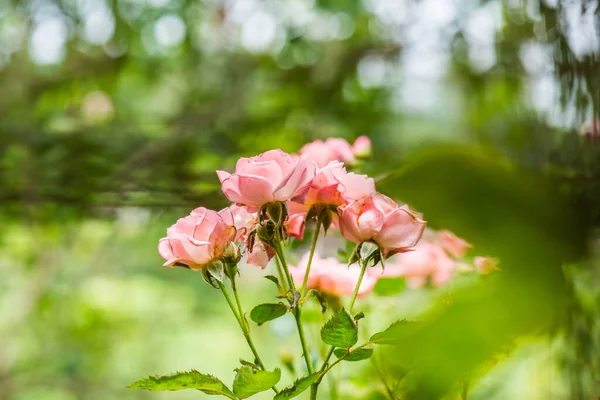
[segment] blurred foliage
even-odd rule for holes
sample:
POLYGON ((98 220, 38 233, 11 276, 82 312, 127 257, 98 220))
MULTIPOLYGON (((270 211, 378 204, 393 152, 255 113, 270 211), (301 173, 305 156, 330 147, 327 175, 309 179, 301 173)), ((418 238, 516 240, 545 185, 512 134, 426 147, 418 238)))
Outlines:
MULTIPOLYGON (((502 272, 479 282, 457 282, 442 290, 405 290, 398 296, 365 302, 369 323, 381 329, 400 317, 422 318, 424 323, 407 332, 411 347, 398 349, 422 376, 406 375, 405 365, 389 365, 377 351, 368 367, 344 367, 344 373, 354 376, 352 388, 330 386, 331 397, 380 399, 394 389, 424 398, 462 391, 457 382, 473 376, 469 399, 550 398, 588 399, 599 396, 599 314, 600 136, 578 134, 580 124, 600 114, 599 22, 598 1, 294 0, 172 0, 12 0, 0 2, 0 250, 0 399, 13 399, 188 398, 191 394, 151 394, 123 390, 126 384, 149 373, 202 368, 228 379, 237 360, 218 348, 244 348, 232 321, 207 285, 187 271, 161 269, 155 243, 174 219, 200 204, 217 210, 225 204, 214 169, 230 168, 238 157, 277 147, 292 152, 314 138, 370 136, 376 156, 362 168, 371 175, 384 177, 381 189, 423 211, 431 226, 454 229, 483 251, 502 259, 502 272), (415 151, 439 142, 463 144, 462 151, 439 146, 423 153, 415 151), (547 342, 523 339, 550 332, 547 342), (541 375, 521 371, 535 364, 541 375)), ((285 349, 290 327, 284 323, 257 328, 258 345, 285 349)), ((254 287, 244 293, 248 300, 272 300, 254 287)), ((243 279, 262 288, 257 271, 248 270, 243 279)), ((326 319, 314 308, 315 334, 326 319)))

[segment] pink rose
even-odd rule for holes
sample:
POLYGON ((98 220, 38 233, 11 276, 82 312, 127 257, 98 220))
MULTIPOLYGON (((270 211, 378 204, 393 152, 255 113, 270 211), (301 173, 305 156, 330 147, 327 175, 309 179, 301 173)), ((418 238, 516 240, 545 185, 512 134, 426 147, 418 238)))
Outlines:
POLYGON ((223 219, 227 224, 235 227, 237 232, 235 241, 240 242, 246 242, 249 232, 253 231, 258 223, 258 215, 256 212, 252 212, 245 206, 241 206, 234 204, 219 211, 219 213, 223 219))
POLYGON ((221 257, 230 241, 234 238, 236 231, 234 227, 226 223, 217 212, 201 207, 194 210, 190 215, 180 219, 167 230, 167 237, 160 239, 158 246, 159 253, 166 261, 164 265, 169 267, 182 266, 195 270, 200 270, 204 266, 221 257))
POLYGON ((414 288, 423 286, 429 278, 434 286, 439 286, 451 279, 458 265, 455 260, 450 257, 439 243, 422 241, 415 247, 414 251, 407 252, 395 255, 387 261, 383 272, 379 269, 371 268, 366 271, 371 275, 386 277, 405 277, 409 286, 414 288))
MULTIPOLYGON (((355 264, 349 266, 340 262, 335 258, 321 258, 315 253, 312 264, 309 277, 307 281, 307 287, 313 289, 339 297, 352 294, 358 281, 360 274, 360 267, 355 264)), ((297 266, 290 266, 290 272, 294 281, 300 286, 303 282, 308 262, 309 255, 307 252, 297 266)), ((359 288, 358 294, 362 295, 372 291, 377 281, 377 277, 365 275, 359 288)))
POLYGON ((255 157, 241 158, 237 162, 234 174, 223 171, 216 171, 222 185, 222 191, 230 201, 253 207, 260 207, 267 203, 277 201, 285 201, 303 196, 314 176, 316 171, 316 164, 311 160, 304 158, 294 159, 288 154, 280 150, 271 150, 255 157))
POLYGON ((300 155, 308 157, 317 163, 318 167, 324 167, 329 163, 333 161, 340 161, 346 164, 352 164, 356 162, 356 157, 365 157, 369 155, 371 150, 371 144, 369 139, 365 136, 361 136, 351 146, 345 139, 339 138, 329 138, 325 141, 318 139, 303 146, 300 151, 300 155))
POLYGON ((270 246, 263 244, 260 240, 255 240, 252 248, 248 250, 247 259, 247 263, 265 269, 269 262, 273 257, 275 255, 273 250, 270 246))
POLYGON ((438 238, 441 244, 452 256, 456 257, 460 257, 464 256, 467 250, 473 246, 464 240, 458 237, 450 231, 446 230, 438 231, 438 238))
POLYGON ((302 212, 298 213, 291 213, 291 210, 288 218, 285 222, 284 225, 289 236, 294 237, 302 241, 304 235, 306 214, 302 212))
POLYGON ((426 224, 417 213, 413 212, 405 205, 399 206, 390 198, 379 193, 375 194, 349 204, 340 209, 340 231, 345 238, 357 244, 367 241, 374 241, 382 248, 386 258, 391 255, 409 250, 417 244, 425 228, 426 224))
POLYGON ((352 150, 355 156, 361 158, 365 158, 371 155, 371 142, 369 138, 365 136, 359 136, 355 141, 352 146, 352 150))
POLYGON ((342 162, 333 161, 318 170, 315 177, 311 183, 305 198, 305 204, 310 206, 314 204, 343 205, 349 202, 363 198, 370 195, 375 194, 375 183, 373 179, 365 175, 361 175, 347 172, 342 162))

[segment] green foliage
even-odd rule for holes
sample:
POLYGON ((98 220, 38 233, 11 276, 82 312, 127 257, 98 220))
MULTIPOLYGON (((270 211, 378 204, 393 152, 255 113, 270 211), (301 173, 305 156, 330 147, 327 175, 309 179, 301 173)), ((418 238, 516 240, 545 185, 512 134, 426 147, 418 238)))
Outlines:
POLYGON ((136 389, 141 389, 153 391, 175 391, 189 389, 198 390, 210 395, 221 395, 235 400, 236 396, 218 379, 213 376, 207 374, 203 374, 194 370, 187 372, 180 372, 168 375, 156 376, 152 376, 137 381, 130 385, 129 388, 136 389))
POLYGON ((400 320, 393 323, 384 331, 373 334, 369 340, 376 344, 387 344, 391 345, 396 344, 397 339, 399 335, 403 328, 412 323, 412 321, 400 320))
POLYGON ((280 391, 274 398, 274 400, 287 400, 296 397, 308 389, 318 379, 319 375, 318 373, 315 373, 298 379, 291 385, 280 391))
POLYGON ((469 148, 456 148, 424 153, 417 156, 397 175, 382 182, 381 191, 399 196, 401 187, 403 199, 429 216, 430 220, 450 229, 473 244, 478 251, 496 256, 502 260, 502 271, 472 286, 454 291, 451 305, 439 304, 417 323, 411 324, 396 332, 395 358, 407 361, 419 379, 411 395, 417 398, 436 398, 449 391, 467 373, 509 344, 518 336, 547 331, 558 323, 565 303, 563 264, 576 260, 586 254, 587 227, 576 208, 539 177, 518 171, 488 155, 482 155, 469 148), (422 357, 425 352, 435 357, 422 357), (469 326, 467 331, 456 327, 469 326))
POLYGON ((406 284, 406 278, 381 278, 376 282, 374 289, 374 293, 380 296, 392 296, 397 295, 405 290, 406 284))
POLYGON ((253 308, 250 314, 251 319, 259 325, 271 320, 279 318, 287 313, 288 309, 283 303, 264 303, 266 304, 261 304, 253 308))
POLYGON ((277 368, 273 371, 265 371, 259 370, 246 366, 245 366, 238 369, 233 384, 233 393, 240 399, 244 399, 252 396, 258 393, 268 390, 278 383, 281 377, 281 370, 277 368))
POLYGON ((337 347, 344 348, 349 348, 358 342, 358 330, 356 322, 349 312, 342 308, 340 311, 336 312, 332 318, 325 324, 321 330, 321 338, 324 343, 337 347))
POLYGON ((367 348, 359 348, 351 351, 343 349, 334 349, 334 353, 337 358, 343 358, 344 361, 361 361, 367 359, 371 357, 373 353, 373 349, 367 348))

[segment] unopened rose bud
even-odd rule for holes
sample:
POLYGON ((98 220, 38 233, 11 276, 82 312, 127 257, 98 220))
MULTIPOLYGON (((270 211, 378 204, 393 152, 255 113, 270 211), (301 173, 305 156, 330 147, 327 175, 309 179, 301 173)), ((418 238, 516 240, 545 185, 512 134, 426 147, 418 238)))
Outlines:
POLYGON ((276 241, 275 232, 276 228, 272 221, 267 221, 266 223, 259 225, 256 231, 256 235, 260 241, 266 244, 274 245, 276 241))
POLYGON ((271 202, 266 205, 266 213, 268 218, 274 223, 276 227, 281 227, 286 220, 288 216, 288 212, 286 204, 282 202, 271 202))
POLYGON ((235 243, 231 242, 229 242, 223 254, 222 259, 229 263, 233 264, 237 264, 241 258, 241 255, 238 247, 235 243))
POLYGON ((368 158, 371 154, 371 142, 369 138, 365 136, 361 136, 356 139, 352 147, 353 153, 357 158, 368 158))
POLYGON ((500 260, 490 257, 486 257, 478 256, 474 258, 474 262, 475 266, 480 274, 486 275, 499 270, 498 265, 500 260))

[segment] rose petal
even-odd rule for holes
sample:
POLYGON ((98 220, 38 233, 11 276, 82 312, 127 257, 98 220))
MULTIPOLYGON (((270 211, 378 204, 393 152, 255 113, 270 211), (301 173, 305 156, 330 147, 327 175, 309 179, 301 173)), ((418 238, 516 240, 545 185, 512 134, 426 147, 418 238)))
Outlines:
POLYGON ((421 237, 426 225, 426 222, 416 218, 413 214, 402 208, 398 208, 386 216, 379 232, 374 238, 377 243, 386 250, 394 250, 414 247, 421 237))
POLYGON ((281 182, 279 186, 275 188, 273 195, 274 199, 280 201, 286 201, 291 199, 302 190, 307 188, 307 187, 315 176, 316 170, 316 164, 311 160, 301 158, 296 166, 289 176, 281 182))

